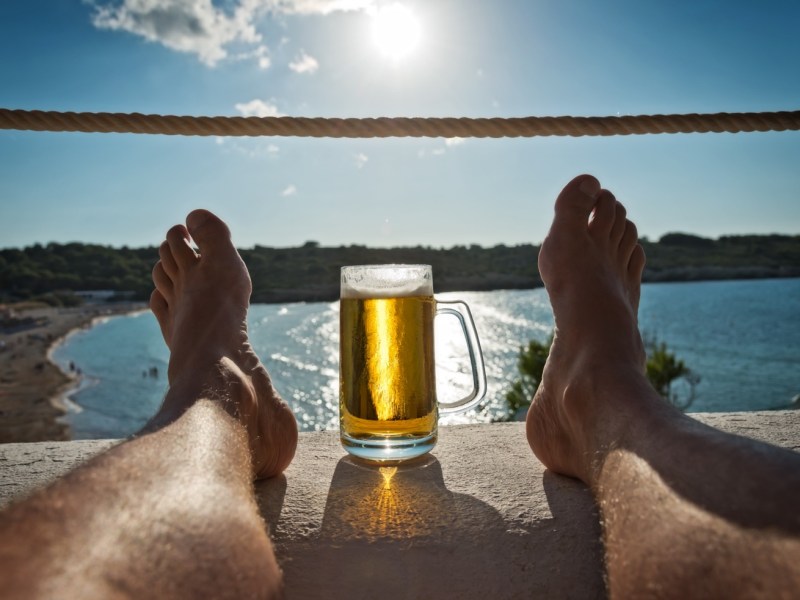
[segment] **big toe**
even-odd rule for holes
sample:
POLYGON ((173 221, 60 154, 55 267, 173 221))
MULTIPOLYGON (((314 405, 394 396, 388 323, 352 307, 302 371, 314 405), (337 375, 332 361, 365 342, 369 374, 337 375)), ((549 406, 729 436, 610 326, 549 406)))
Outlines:
POLYGON ((187 229, 200 250, 201 256, 205 256, 228 253, 235 250, 231 238, 231 234, 227 225, 215 215, 206 209, 197 209, 188 214, 186 221, 187 229))
POLYGON ((565 225, 569 227, 586 227, 591 213, 597 201, 597 197, 601 189, 598 179, 590 175, 580 175, 571 180, 563 189, 556 200, 555 207, 555 215, 554 224, 565 225))

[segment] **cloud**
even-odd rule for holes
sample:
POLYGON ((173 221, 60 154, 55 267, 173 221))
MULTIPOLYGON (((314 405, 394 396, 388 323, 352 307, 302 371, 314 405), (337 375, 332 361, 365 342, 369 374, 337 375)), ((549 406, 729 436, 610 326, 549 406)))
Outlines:
POLYGON ((289 68, 293 71, 300 74, 304 73, 313 74, 319 67, 318 61, 313 57, 309 55, 303 50, 301 49, 300 54, 295 59, 295 60, 289 63, 289 68))
POLYGON ((296 195, 297 191, 297 189, 295 185, 294 184, 290 184, 281 192, 281 196, 286 197, 296 195))
POLYGON ((325 15, 335 12, 343 12, 367 10, 372 8, 377 4, 376 0, 265 0, 264 3, 271 12, 286 14, 292 14, 311 15, 316 14, 325 15))
MULTIPOLYGON (((205 65, 213 67, 223 60, 253 58, 263 70, 270 66, 268 50, 254 24, 264 14, 326 15, 333 12, 372 10, 377 0, 230 0, 225 3, 226 8, 215 6, 211 0, 87 0, 93 5, 92 24, 99 29, 128 32, 176 51, 195 55, 205 65), (235 51, 231 54, 231 45, 235 51)), ((301 72, 313 72, 317 66, 310 69, 301 72)))
POLYGON ((467 140, 465 138, 457 137, 453 137, 444 139, 444 146, 436 147, 429 149, 419 149, 417 152, 418 157, 421 159, 427 156, 441 156, 446 154, 448 148, 450 148, 464 144, 467 140))
POLYGON ((215 143, 223 154, 241 157, 251 160, 275 160, 279 158, 279 152, 280 148, 276 145, 271 143, 266 143, 260 139, 245 139, 234 137, 215 137, 215 143))
POLYGON ((240 52, 229 57, 233 60, 241 61, 243 60, 254 59, 257 63, 260 69, 265 70, 269 68, 272 63, 268 48, 263 44, 250 51, 240 52))
POLYGON ((256 32, 253 21, 259 9, 260 0, 243 0, 229 13, 214 6, 210 0, 124 0, 121 4, 96 5, 92 20, 94 27, 116 31, 126 31, 142 37, 149 41, 159 43, 170 49, 196 55, 202 63, 212 67, 229 55, 224 46, 235 42, 258 45, 262 40, 261 35, 256 32))
POLYGON ((364 167, 364 165, 369 161, 368 156, 362 153, 358 153, 354 155, 356 167, 360 169, 364 167))
POLYGON ((450 138, 446 138, 445 141, 445 145, 448 147, 452 147, 460 145, 466 142, 466 138, 457 137, 454 137, 450 138))
POLYGON ((279 112, 277 107, 274 103, 265 101, 258 99, 254 99, 248 102, 235 104, 235 109, 239 111, 243 117, 250 117, 254 116, 259 117, 276 117, 285 116, 279 112))

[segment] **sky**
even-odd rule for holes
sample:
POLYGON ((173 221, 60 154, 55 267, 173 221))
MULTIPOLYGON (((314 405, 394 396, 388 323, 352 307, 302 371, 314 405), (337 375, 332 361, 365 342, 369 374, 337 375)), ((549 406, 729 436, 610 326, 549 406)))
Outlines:
MULTIPOLYGON (((432 0, 2 0, 0 8, 0 108, 203 115, 284 115, 317 117, 435 116, 439 117, 600 116, 668 113, 800 110, 800 3, 793 1, 677 0, 669 2, 630 0, 432 0)), ((540 243, 547 232, 557 191, 575 174, 591 172, 625 204, 641 235, 653 240, 675 230, 711 237, 729 234, 800 233, 800 132, 623 136, 598 138, 336 140, 281 138, 232 138, 0 131, 0 248, 73 241, 132 246, 158 245, 167 229, 196 207, 209 208, 229 222, 238 246, 296 246, 312 240, 324 245, 434 246, 540 243)))

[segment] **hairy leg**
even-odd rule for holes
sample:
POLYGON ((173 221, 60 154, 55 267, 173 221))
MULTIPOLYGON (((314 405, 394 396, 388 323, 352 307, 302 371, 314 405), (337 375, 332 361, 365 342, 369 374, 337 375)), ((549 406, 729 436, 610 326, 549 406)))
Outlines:
POLYGON ((644 352, 637 325, 640 282, 645 259, 634 224, 627 219, 624 207, 594 177, 583 175, 570 182, 557 199, 553 224, 539 254, 539 267, 554 309, 556 329, 551 353, 527 419, 527 439, 539 459, 554 471, 582 479, 591 489, 600 508, 603 523, 608 585, 612 597, 790 597, 800 586, 800 455, 713 429, 696 422, 668 405, 650 386, 644 374, 644 352))
POLYGON ((142 435, 114 448, 0 515, 0 559, 4 597, 121 597, 218 598, 273 597, 281 594, 281 576, 253 495, 252 479, 278 474, 292 461, 297 441, 297 428, 293 415, 274 390, 266 372, 249 346, 245 321, 251 288, 248 272, 236 252, 226 225, 207 211, 195 211, 187 217, 188 229, 180 224, 169 231, 154 272, 155 289, 150 302, 171 352, 169 371, 170 388, 163 406, 142 435), (201 249, 199 256, 189 244, 189 233, 201 249))

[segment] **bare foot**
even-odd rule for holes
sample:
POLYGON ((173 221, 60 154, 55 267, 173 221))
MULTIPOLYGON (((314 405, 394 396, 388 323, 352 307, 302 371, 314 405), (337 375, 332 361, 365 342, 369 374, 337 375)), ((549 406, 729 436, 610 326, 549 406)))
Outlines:
POLYGON ((157 428, 173 421, 200 398, 220 401, 225 410, 241 422, 247 430, 253 462, 254 475, 258 478, 276 475, 286 468, 294 455, 297 441, 296 419, 273 387, 268 374, 249 344, 246 321, 252 287, 247 268, 233 245, 228 227, 211 212, 197 209, 187 216, 186 225, 174 225, 159 248, 160 260, 153 269, 155 288, 149 304, 160 325, 164 339, 171 352, 168 372, 170 388, 163 406, 147 428, 157 428), (190 246, 190 237, 198 245, 199 254, 190 246))
POLYGON ((624 437, 626 424, 641 407, 620 404, 623 394, 614 394, 624 386, 649 385, 644 375, 645 355, 637 324, 640 284, 645 258, 634 223, 626 219, 625 208, 592 176, 582 175, 568 183, 556 200, 554 221, 539 253, 539 270, 551 300, 555 318, 555 337, 539 387, 527 417, 527 438, 535 454, 550 469, 591 483, 597 465, 609 448, 624 437))

